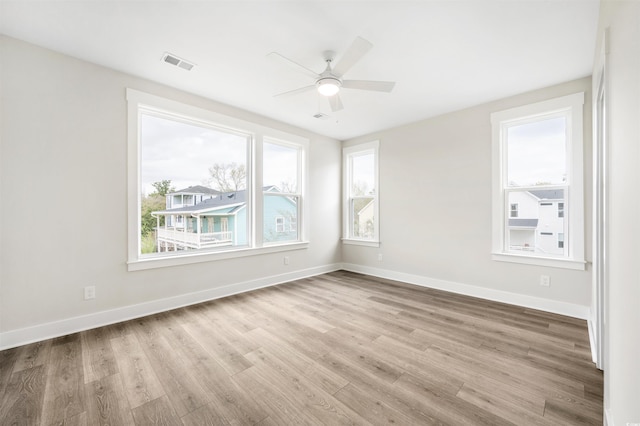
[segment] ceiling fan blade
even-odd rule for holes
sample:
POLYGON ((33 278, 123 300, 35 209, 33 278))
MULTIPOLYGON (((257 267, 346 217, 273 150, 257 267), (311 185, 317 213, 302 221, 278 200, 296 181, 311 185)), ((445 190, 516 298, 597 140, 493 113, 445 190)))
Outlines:
POLYGON ((330 104, 331 108, 332 111, 335 112, 339 111, 343 109, 343 105, 339 96, 339 94, 336 94, 327 98, 330 104))
POLYGON ((303 93, 314 89, 317 87, 314 85, 310 85, 308 86, 304 86, 304 87, 285 92, 274 95, 274 97, 278 97, 294 95, 299 93, 303 93))
POLYGON ((270 52, 267 56, 288 64, 288 65, 293 67, 297 70, 307 75, 312 78, 317 79, 319 78, 319 74, 308 68, 280 54, 276 52, 270 52))
POLYGON ((343 55, 340 60, 333 69, 333 73, 341 77, 366 54, 373 46, 370 42, 360 37, 356 37, 354 41, 343 55))
POLYGON ((395 82, 381 81, 357 80, 345 80, 341 82, 343 88, 365 90, 384 92, 391 92, 395 86, 395 82))

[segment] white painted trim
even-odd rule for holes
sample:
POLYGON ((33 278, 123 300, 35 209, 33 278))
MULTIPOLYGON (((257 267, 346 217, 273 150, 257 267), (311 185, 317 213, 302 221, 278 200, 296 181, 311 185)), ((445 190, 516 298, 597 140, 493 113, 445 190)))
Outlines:
POLYGON ((180 295, 172 297, 85 315, 0 333, 0 350, 3 350, 35 342, 116 323, 199 303, 296 280, 335 271, 341 269, 341 263, 325 265, 228 285, 197 292, 180 295))
POLYGON ((611 413, 610 409, 605 409, 604 412, 604 423, 603 421, 604 426, 615 426, 615 424, 613 420, 613 417, 611 413))
POLYGON ((513 253, 492 253, 492 260, 499 261, 533 265, 578 270, 584 271, 586 268, 586 261, 575 260, 563 258, 553 258, 540 256, 524 255, 513 253))
POLYGON ((565 302, 551 300, 537 297, 481 287, 473 285, 443 280, 412 274, 347 263, 343 263, 342 269, 378 277, 450 292, 514 305, 544 311, 581 319, 588 319, 590 314, 589 307, 565 302))
POLYGON ((202 251, 181 255, 170 254, 165 256, 159 255, 130 262, 127 265, 128 271, 136 271, 156 268, 182 265, 221 260, 288 251, 307 249, 309 244, 306 240, 302 242, 280 243, 281 244, 264 247, 256 247, 254 248, 244 247, 229 249, 222 251, 202 251))
POLYGON ((590 316, 588 320, 587 320, 590 345, 591 352, 592 356, 592 360, 597 366, 598 362, 598 358, 596 340, 596 334, 595 336, 596 331, 595 327, 596 327, 595 323, 593 319, 593 316, 590 311, 590 316))
POLYGON ((367 240, 363 240, 348 238, 343 238, 342 241, 343 244, 351 245, 355 245, 371 247, 380 247, 380 242, 378 241, 367 240))

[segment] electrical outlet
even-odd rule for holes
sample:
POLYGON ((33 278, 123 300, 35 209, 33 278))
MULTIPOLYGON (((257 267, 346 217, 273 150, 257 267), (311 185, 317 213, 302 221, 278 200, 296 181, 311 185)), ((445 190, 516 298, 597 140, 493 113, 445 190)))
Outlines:
POLYGON ((549 287, 550 285, 550 277, 547 275, 541 275, 540 278, 540 286, 549 287))
POLYGON ((383 257, 382 253, 379 253, 378 256, 378 261, 381 261, 379 262, 383 261, 383 257))
POLYGON ((95 286, 88 286, 84 288, 84 299, 86 300, 95 299, 96 295, 96 293, 95 286))
POLYGON ((284 256, 283 261, 284 265, 289 265, 290 261, 289 256, 284 256))

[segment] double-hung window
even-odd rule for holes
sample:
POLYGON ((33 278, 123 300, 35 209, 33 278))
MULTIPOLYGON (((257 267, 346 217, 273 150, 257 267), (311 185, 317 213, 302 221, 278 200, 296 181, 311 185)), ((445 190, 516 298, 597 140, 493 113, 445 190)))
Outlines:
POLYGON ((493 134, 493 259, 497 260, 574 269, 584 269, 583 151, 582 146, 584 93, 566 96, 494 113, 491 117, 493 134))
POLYGON ((299 248, 306 246, 304 228, 305 164, 309 140, 260 125, 137 91, 128 88, 127 95, 129 110, 129 270, 145 269, 299 248))
POLYGON ((303 179, 302 175, 303 151, 300 145, 269 139, 265 139, 262 146, 263 166, 263 213, 264 219, 263 238, 264 244, 270 244, 287 241, 297 241, 299 236, 298 219, 302 205, 301 190, 303 179))
POLYGON ((379 195, 378 178, 378 141, 343 148, 343 179, 344 183, 343 218, 344 229, 343 242, 353 244, 379 246, 379 212, 378 199, 379 195))

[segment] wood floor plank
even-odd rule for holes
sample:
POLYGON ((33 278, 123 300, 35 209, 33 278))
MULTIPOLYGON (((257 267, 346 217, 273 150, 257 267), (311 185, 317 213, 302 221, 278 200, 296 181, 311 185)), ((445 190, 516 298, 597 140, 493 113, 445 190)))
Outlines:
POLYGON ((19 355, 21 351, 20 347, 1 351, 0 352, 0 402, 3 400, 5 393, 7 387, 8 387, 13 370, 16 363, 19 355))
POLYGON ((158 316, 140 319, 135 330, 138 340, 148 359, 155 373, 178 416, 182 417, 209 402, 204 390, 195 379, 183 360, 173 349, 163 334, 159 333, 153 324, 158 322, 158 316))
POLYGON ((40 424, 46 380, 46 368, 42 365, 15 372, 8 381, 6 391, 3 398, 0 401, 0 425, 29 424, 36 425, 40 424))
POLYGON ((44 364, 49 357, 52 344, 52 340, 47 340, 26 345, 18 348, 18 353, 13 372, 21 371, 23 370, 32 368, 44 364))
POLYGON ((168 340, 176 354, 183 360, 188 371, 193 373, 199 384, 207 391, 207 397, 211 400, 210 404, 214 410, 234 425, 253 424, 268 416, 261 404, 253 399, 250 393, 242 390, 226 371, 205 348, 180 326, 176 326, 169 330, 168 340))
POLYGON ((360 416, 342 403, 323 391, 304 376, 292 369, 264 349, 259 349, 248 355, 254 364, 256 371, 280 391, 286 393, 288 399, 296 401, 297 405, 301 406, 322 424, 363 424, 360 416))
POLYGON ((182 422, 185 426, 213 426, 222 425, 226 426, 232 424, 216 409, 214 404, 210 403, 199 408, 186 415, 181 418, 182 422))
POLYGON ((602 425, 603 376, 592 363, 586 321, 346 271, 338 271, 283 284, 0 352, 0 424, 135 425, 316 425, 320 424, 485 425, 602 425))
POLYGON ((110 339, 114 351, 117 355, 116 359, 130 407, 133 409, 163 396, 165 392, 138 340, 133 334, 128 334, 123 336, 110 339))
POLYGON ((99 328, 80 333, 81 340, 83 351, 83 368, 85 384, 117 373, 118 371, 116 360, 111 346, 110 335, 106 330, 99 328))
POLYGON ((216 357, 217 361, 225 368, 230 375, 237 373, 251 367, 252 364, 223 336, 223 330, 211 328, 203 317, 200 321, 185 323, 182 327, 197 340, 202 343, 209 352, 216 357))
POLYGON ((134 423, 131 410, 121 378, 121 374, 107 376, 87 384, 85 384, 87 412, 87 420, 88 424, 105 426, 110 425, 133 425, 134 423))
POLYGON ((132 412, 134 419, 136 425, 145 426, 174 426, 182 423, 172 406, 167 396, 164 395, 147 402, 133 409, 132 412))
POLYGON ((48 368, 45 392, 42 410, 42 424, 60 424, 85 411, 85 399, 81 343, 79 333, 58 338, 53 340, 48 368))

